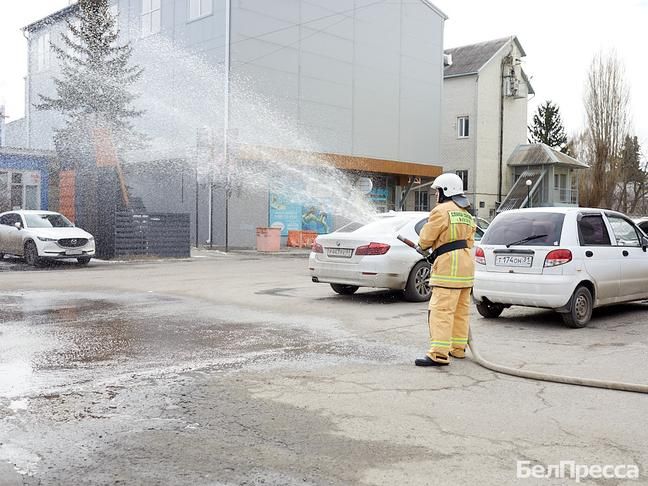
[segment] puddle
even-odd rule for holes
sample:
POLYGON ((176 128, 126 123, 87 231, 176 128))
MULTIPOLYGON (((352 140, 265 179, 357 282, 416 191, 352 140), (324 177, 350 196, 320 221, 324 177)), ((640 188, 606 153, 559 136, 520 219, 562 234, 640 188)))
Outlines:
POLYGON ((109 295, 85 293, 31 292, 0 296, 0 306, 3 310, 0 320, 0 397, 13 398, 56 393, 79 384, 109 379, 130 373, 150 371, 241 368, 245 366, 274 366, 290 364, 301 367, 321 361, 330 365, 342 362, 399 360, 407 353, 393 346, 389 348, 357 339, 340 329, 335 319, 304 315, 269 313, 232 306, 178 299, 150 293, 131 295, 109 295))

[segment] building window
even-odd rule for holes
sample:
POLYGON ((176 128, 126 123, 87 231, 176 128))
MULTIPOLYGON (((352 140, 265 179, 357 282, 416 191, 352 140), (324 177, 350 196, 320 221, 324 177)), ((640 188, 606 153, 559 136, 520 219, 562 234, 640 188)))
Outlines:
POLYGON ((213 8, 213 0, 189 0, 189 20, 194 20, 212 14, 213 8))
POLYGON ((40 173, 35 171, 0 171, 0 212, 18 209, 40 209, 40 193, 41 189, 40 182, 40 173))
POLYGON ((429 192, 426 190, 415 190, 414 193, 414 211, 429 211, 429 192))
POLYGON ((114 27, 113 31, 116 35, 119 31, 119 9, 118 5, 113 5, 109 7, 109 13, 114 23, 114 27))
POLYGON ((160 0, 142 0, 141 29, 141 36, 144 37, 161 32, 160 31, 161 21, 161 13, 160 0))
POLYGON ((38 37, 37 42, 37 72, 46 71, 50 66, 50 32, 45 32, 38 37))
POLYGON ((469 116, 462 116, 457 118, 458 138, 468 138, 470 133, 469 128, 469 116))
POLYGON ((468 190, 468 170, 457 170, 456 173, 461 179, 463 183, 463 190, 466 191, 468 190))

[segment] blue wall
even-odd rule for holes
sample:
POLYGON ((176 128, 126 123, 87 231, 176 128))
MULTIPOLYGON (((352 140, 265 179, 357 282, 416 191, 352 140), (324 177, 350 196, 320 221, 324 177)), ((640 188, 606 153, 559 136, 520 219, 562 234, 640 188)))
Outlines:
POLYGON ((47 158, 33 155, 23 154, 8 154, 0 153, 0 169, 39 171, 41 179, 40 185, 41 201, 41 209, 45 210, 48 209, 48 193, 49 185, 48 164, 49 162, 47 158))

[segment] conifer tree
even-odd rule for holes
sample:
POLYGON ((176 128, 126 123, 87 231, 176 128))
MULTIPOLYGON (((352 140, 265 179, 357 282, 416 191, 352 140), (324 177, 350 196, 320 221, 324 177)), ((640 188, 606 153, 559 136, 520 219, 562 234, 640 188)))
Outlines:
POLYGON ((530 134, 529 143, 543 143, 551 147, 564 153, 568 153, 567 137, 559 111, 559 107, 548 99, 543 104, 539 106, 536 113, 533 118, 533 124, 528 127, 530 134))
POLYGON ((130 64, 132 49, 130 43, 119 45, 116 21, 110 13, 108 0, 79 0, 78 8, 72 18, 67 20, 68 32, 61 35, 62 44, 50 43, 51 48, 59 60, 61 67, 61 76, 55 79, 56 97, 40 95, 40 103, 35 105, 37 109, 58 111, 65 116, 66 125, 56 131, 55 139, 57 145, 66 147, 70 144, 92 146, 96 128, 109 129, 116 146, 121 149, 139 147, 145 138, 134 130, 132 120, 143 113, 132 106, 137 96, 131 91, 134 83, 141 77, 143 71, 140 67, 130 64))

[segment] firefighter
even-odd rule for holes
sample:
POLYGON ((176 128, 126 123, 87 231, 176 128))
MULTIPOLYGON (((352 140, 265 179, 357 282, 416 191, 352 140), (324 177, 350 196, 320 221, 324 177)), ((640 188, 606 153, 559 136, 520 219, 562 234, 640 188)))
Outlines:
POLYGON ((437 178, 431 186, 437 190, 437 204, 431 212, 428 221, 420 232, 419 247, 424 250, 432 250, 431 257, 432 264, 429 284, 432 289, 428 315, 430 338, 430 347, 425 357, 414 361, 416 366, 445 366, 449 364, 449 356, 460 359, 464 358, 468 340, 470 300, 474 277, 474 262, 471 250, 474 244, 474 237, 476 225, 473 217, 468 211, 470 204, 464 193, 462 179, 454 173, 444 173, 437 178))

